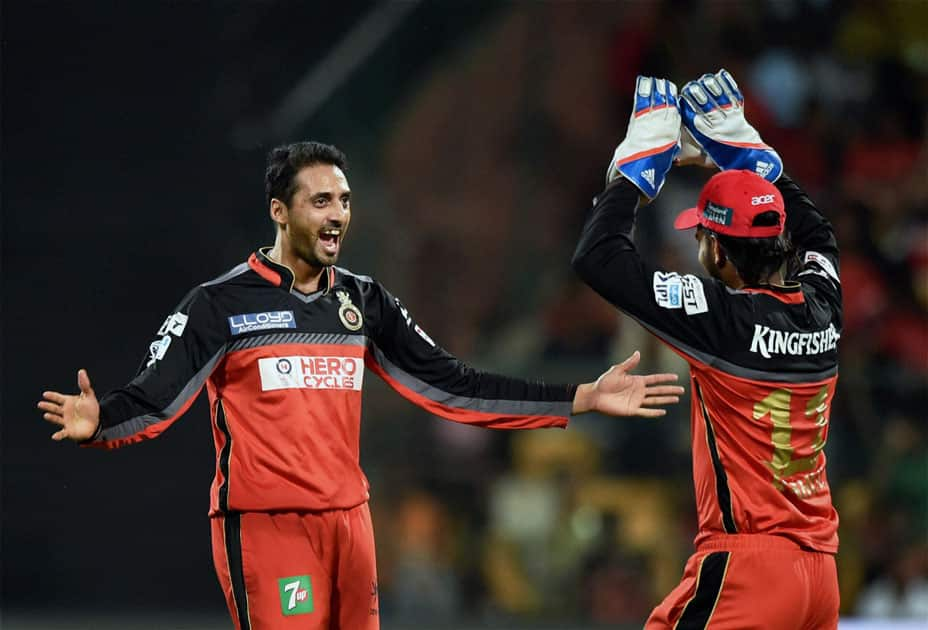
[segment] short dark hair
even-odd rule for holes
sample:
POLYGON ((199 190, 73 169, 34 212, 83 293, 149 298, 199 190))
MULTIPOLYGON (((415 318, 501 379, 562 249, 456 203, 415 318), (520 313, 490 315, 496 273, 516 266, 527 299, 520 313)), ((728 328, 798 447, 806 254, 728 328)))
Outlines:
MULTIPOLYGON (((741 279, 747 285, 757 285, 782 267, 794 254, 789 237, 784 233, 774 237, 762 238, 742 238, 719 234, 711 230, 707 230, 719 242, 727 257, 736 268, 741 279)), ((769 211, 758 214, 752 222, 752 226, 769 226, 778 224, 779 216, 776 212, 769 211)))
POLYGON ((339 167, 343 171, 347 171, 347 159, 344 153, 334 146, 314 141, 290 143, 274 148, 268 154, 265 178, 266 201, 269 208, 272 199, 276 198, 289 206, 297 187, 295 176, 303 168, 317 164, 327 164, 339 167))

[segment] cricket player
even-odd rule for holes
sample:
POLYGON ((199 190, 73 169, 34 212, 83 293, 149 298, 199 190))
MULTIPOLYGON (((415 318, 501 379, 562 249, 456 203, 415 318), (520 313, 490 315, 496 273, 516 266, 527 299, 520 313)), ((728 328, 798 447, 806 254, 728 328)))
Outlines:
POLYGON ((652 613, 645 628, 811 630, 837 627, 839 595, 834 555, 838 548, 838 516, 831 502, 824 449, 837 376, 837 345, 842 325, 837 243, 831 226, 794 181, 784 174, 782 160, 745 119, 743 96, 731 75, 723 70, 684 85, 678 99, 676 85, 666 80, 639 76, 628 131, 609 165, 606 190, 595 200, 572 260, 577 273, 603 297, 634 318, 683 357, 690 365, 692 457, 698 520, 695 554, 687 562, 681 582, 652 613), (721 170, 704 185, 695 207, 682 212, 674 223, 677 229, 694 230, 699 260, 709 277, 687 276, 653 267, 639 256, 632 234, 639 205, 656 198, 675 159, 680 163, 707 163, 721 170))
POLYGON ((134 380, 97 400, 86 370, 78 371, 79 395, 47 391, 38 406, 59 429, 52 437, 103 448, 116 448, 158 436, 187 411, 204 386, 208 393, 217 466, 209 497, 214 565, 235 627, 240 630, 309 629, 375 630, 380 625, 373 531, 368 507, 369 485, 359 463, 361 404, 365 367, 380 377, 405 398, 429 412, 457 422, 498 429, 565 427, 570 416, 593 410, 612 415, 660 416, 666 412, 656 406, 677 402, 683 388, 668 384, 675 375, 630 376, 639 359, 638 353, 589 384, 557 386, 476 371, 438 346, 398 300, 375 280, 335 265, 350 223, 352 206, 344 155, 333 146, 306 141, 271 150, 265 177, 267 210, 276 228, 276 244, 254 251, 247 260, 217 278, 194 287, 160 326, 134 380))

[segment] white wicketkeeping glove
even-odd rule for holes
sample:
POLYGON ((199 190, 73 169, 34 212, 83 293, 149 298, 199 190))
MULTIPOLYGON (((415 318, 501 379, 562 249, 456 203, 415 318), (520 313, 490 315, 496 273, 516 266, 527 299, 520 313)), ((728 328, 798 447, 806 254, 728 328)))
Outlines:
POLYGON ((677 88, 672 82, 658 78, 638 76, 636 85, 635 100, 625 139, 616 149, 606 174, 607 184, 621 175, 629 180, 649 199, 654 199, 660 191, 675 157, 680 148, 681 118, 677 102, 677 88))
POLYGON ((715 74, 704 74, 700 79, 686 83, 680 92, 680 108, 685 128, 695 142, 699 144, 711 160, 722 170, 740 169, 752 171, 774 183, 783 172, 783 161, 773 148, 763 142, 758 132, 744 117, 744 98, 734 79, 728 71, 722 69, 715 74))

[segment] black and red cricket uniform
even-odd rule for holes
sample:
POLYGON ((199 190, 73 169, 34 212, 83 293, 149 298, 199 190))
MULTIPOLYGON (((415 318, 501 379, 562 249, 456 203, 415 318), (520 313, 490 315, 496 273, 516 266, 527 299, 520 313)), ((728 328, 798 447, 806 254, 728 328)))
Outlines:
POLYGON ((688 562, 683 581, 651 615, 647 628, 830 628, 837 624, 838 592, 833 554, 838 550, 837 519, 826 475, 824 449, 837 376, 837 344, 841 331, 841 292, 838 273, 838 250, 832 227, 795 183, 784 174, 776 184, 785 201, 786 229, 799 253, 799 266, 788 271, 786 285, 731 289, 719 280, 663 271, 642 260, 632 237, 640 191, 622 179, 595 200, 572 261, 577 272, 591 287, 674 349, 690 365, 692 457, 698 519, 697 552, 688 562))
POLYGON ((108 393, 101 401, 101 428, 90 445, 113 449, 159 435, 187 410, 203 387, 207 388, 217 459, 210 501, 215 565, 237 628, 378 628, 373 537, 367 505, 369 484, 358 462, 363 378, 366 366, 407 399, 434 414, 463 423, 503 430, 566 426, 577 387, 519 380, 474 370, 435 344, 394 296, 373 279, 336 267, 327 267, 316 292, 306 295, 294 289, 291 269, 270 260, 263 249, 221 277, 195 287, 165 321, 136 377, 125 387, 108 393))

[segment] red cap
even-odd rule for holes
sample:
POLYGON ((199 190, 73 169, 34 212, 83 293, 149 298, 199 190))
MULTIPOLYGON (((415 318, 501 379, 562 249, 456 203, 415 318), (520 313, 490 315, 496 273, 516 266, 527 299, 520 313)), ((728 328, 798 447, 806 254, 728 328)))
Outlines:
POLYGON ((679 230, 689 229, 700 225, 716 233, 743 238, 765 238, 778 236, 782 233, 785 223, 784 199, 778 189, 765 179, 750 171, 742 170, 727 170, 719 173, 710 178, 701 191, 697 206, 682 211, 675 220, 674 227, 679 230), (753 226, 752 222, 757 215, 773 210, 779 216, 775 226, 753 226))

